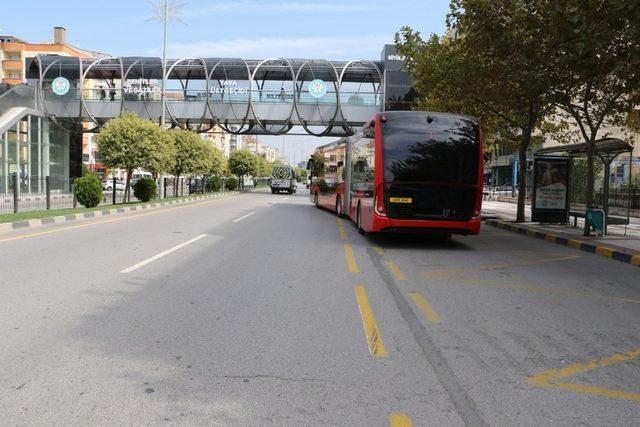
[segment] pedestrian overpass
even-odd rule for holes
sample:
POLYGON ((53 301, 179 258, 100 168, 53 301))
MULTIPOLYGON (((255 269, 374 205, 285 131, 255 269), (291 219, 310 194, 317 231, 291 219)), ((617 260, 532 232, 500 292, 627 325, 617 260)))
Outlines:
MULTIPOLYGON (((335 61, 312 59, 283 59, 248 60, 233 58, 198 58, 167 61, 165 115, 167 124, 204 133, 217 125, 227 132, 239 134, 283 134, 300 125, 307 133, 318 136, 348 135, 384 108, 384 61, 359 60, 349 61, 335 61)), ((36 109, 62 126, 82 127, 83 132, 97 131, 109 120, 127 111, 158 122, 162 111, 161 87, 163 70, 161 57, 137 57, 76 58, 51 55, 37 55, 29 64, 27 78, 34 83, 36 109)))

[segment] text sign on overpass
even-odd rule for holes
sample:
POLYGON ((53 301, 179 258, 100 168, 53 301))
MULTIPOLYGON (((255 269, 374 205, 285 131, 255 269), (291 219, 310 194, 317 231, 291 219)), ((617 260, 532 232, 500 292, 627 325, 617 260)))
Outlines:
MULTIPOLYGON (((198 58, 193 59, 169 60, 167 64, 166 116, 174 125, 198 131, 205 131, 217 124, 227 131, 234 133, 283 134, 297 124, 313 135, 346 135, 372 118, 375 113, 384 109, 383 63, 368 60, 348 61, 337 61, 301 59, 286 59, 248 60, 228 58, 198 58)), ((97 128, 125 111, 135 112, 138 116, 158 121, 161 113, 162 62, 160 58, 136 57, 78 58, 49 55, 37 55, 30 63, 28 77, 38 81, 38 93, 43 112, 56 118, 72 119, 78 122, 94 122, 97 128)))

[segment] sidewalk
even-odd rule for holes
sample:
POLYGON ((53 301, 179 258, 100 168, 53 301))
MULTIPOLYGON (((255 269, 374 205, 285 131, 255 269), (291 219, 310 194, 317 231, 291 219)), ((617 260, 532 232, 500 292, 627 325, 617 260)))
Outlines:
MULTIPOLYGON (((640 220, 632 218, 631 223, 627 227, 625 236, 625 226, 608 226, 608 235, 603 237, 583 237, 584 220, 579 219, 577 228, 570 225, 559 225, 543 224, 527 222, 519 224, 515 224, 516 210, 516 204, 506 202, 488 201, 483 201, 482 213, 486 223, 495 226, 551 241, 595 253, 622 261, 631 263, 635 265, 640 265, 640 220)), ((526 221, 530 221, 531 210, 528 204, 525 210, 526 221)))

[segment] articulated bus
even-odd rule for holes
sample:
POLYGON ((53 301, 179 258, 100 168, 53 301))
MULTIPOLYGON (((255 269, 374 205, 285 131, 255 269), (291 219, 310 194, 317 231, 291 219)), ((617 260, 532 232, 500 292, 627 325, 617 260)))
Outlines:
POLYGON ((479 233, 483 178, 483 155, 481 130, 478 121, 472 117, 445 113, 392 111, 379 113, 353 136, 318 148, 309 162, 312 179, 310 194, 311 200, 316 206, 332 210, 339 216, 348 215, 360 232, 423 232, 448 235, 455 234, 474 235, 479 233), (350 199, 345 197, 345 179, 350 179, 350 199), (346 154, 347 143, 351 152, 350 159, 346 154))

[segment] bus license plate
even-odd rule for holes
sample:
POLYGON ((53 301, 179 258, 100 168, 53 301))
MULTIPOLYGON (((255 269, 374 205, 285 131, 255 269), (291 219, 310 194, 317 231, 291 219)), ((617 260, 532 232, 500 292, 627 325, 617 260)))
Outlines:
POLYGON ((398 197, 390 197, 389 199, 390 203, 396 203, 411 204, 412 202, 412 198, 398 197))

